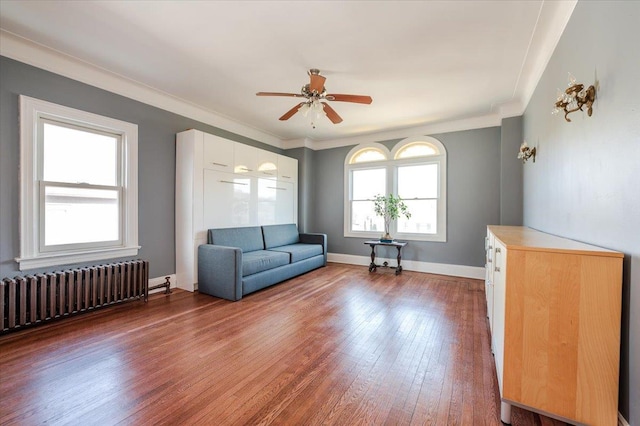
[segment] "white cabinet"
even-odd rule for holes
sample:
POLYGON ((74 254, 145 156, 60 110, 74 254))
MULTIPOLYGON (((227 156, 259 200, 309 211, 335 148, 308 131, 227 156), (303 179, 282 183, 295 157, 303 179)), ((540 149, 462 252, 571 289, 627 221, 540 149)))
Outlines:
POLYGON ((258 163, 258 150, 257 148, 239 143, 234 143, 234 173, 239 174, 253 174, 257 173, 258 163))
POLYGON ((234 150, 234 142, 214 135, 203 133, 203 149, 204 155, 203 166, 204 168, 229 172, 233 172, 234 150))
POLYGON ((207 230, 213 228, 236 227, 291 223, 297 223, 297 160, 195 130, 190 130, 176 134, 176 265, 177 287, 192 291, 197 281, 197 247, 207 242, 207 230), (287 175, 291 177, 283 180, 278 178, 279 164, 283 161, 287 175))
MULTIPOLYGON (((488 231, 485 240, 485 250, 486 254, 485 265, 485 291, 487 307, 487 316, 491 334, 493 331, 493 298, 494 286, 493 281, 494 271, 493 258, 495 239, 492 233, 488 231)), ((493 351, 493 344, 492 346, 492 353, 493 351)))
POLYGON ((205 170, 204 174, 203 197, 203 205, 204 209, 203 220, 204 229, 247 226, 254 225, 255 220, 252 220, 250 208, 251 204, 251 192, 252 178, 248 176, 208 170, 205 170))
POLYGON ((278 178, 278 154, 269 151, 259 150, 258 154, 257 167, 257 176, 262 178, 274 180, 278 178))
MULTIPOLYGON (((492 305, 492 340, 492 344, 500 393, 503 394, 504 351, 505 315, 506 291, 506 281, 505 277, 506 267, 506 247, 501 242, 494 239, 494 244, 493 267, 492 294, 493 298, 492 305)), ((507 423, 509 422, 503 418, 502 420, 507 423)))
POLYGON ((278 155, 278 180, 289 182, 297 182, 298 164, 297 160, 292 158, 281 155, 278 155))

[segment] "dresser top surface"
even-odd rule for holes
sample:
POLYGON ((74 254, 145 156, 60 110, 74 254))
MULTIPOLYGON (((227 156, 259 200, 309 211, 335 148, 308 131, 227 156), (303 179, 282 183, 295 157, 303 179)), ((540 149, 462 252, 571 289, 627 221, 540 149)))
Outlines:
POLYGON ((520 226, 488 226, 489 231, 509 249, 516 249, 540 251, 556 251, 614 257, 624 257, 623 253, 549 234, 529 228, 520 226))

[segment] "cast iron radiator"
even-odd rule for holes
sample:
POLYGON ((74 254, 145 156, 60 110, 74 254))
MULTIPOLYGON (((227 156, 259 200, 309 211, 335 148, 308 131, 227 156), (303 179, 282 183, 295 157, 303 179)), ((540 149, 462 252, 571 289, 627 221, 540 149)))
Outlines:
POLYGON ((117 303, 137 299, 146 301, 148 296, 149 262, 144 260, 134 260, 48 273, 11 278, 4 278, 0 284, 0 334, 9 331, 117 303))

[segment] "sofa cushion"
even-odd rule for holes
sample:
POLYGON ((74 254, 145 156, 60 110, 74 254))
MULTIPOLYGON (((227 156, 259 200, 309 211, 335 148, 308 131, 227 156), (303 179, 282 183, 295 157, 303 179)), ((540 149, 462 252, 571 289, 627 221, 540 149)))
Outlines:
POLYGON ((244 253, 259 250, 264 250, 264 246, 261 227, 240 227, 238 228, 228 228, 210 229, 208 233, 208 243, 210 244, 233 247, 240 247, 244 253))
POLYGON ((262 229, 264 237, 265 249, 298 243, 299 241, 299 235, 297 227, 295 224, 284 224, 282 225, 273 225, 263 226, 262 229))
POLYGON ((298 243, 294 244, 276 247, 268 250, 271 251, 275 251, 287 253, 290 257, 290 262, 293 263, 319 255, 323 255, 323 249, 322 245, 316 244, 310 244, 298 243))
POLYGON ((244 252, 242 258, 242 277, 247 276, 288 264, 289 264, 290 258, 289 253, 261 250, 256 251, 244 252))

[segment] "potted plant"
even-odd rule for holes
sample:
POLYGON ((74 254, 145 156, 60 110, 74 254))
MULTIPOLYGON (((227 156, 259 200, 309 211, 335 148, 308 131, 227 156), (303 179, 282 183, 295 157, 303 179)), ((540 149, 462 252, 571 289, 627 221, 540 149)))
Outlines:
POLYGON ((402 200, 402 199, 391 194, 387 196, 377 194, 374 198, 374 210, 377 215, 383 217, 385 234, 380 239, 381 242, 390 242, 394 241, 389 232, 391 220, 397 220, 401 215, 409 219, 411 215, 406 204, 402 200))

